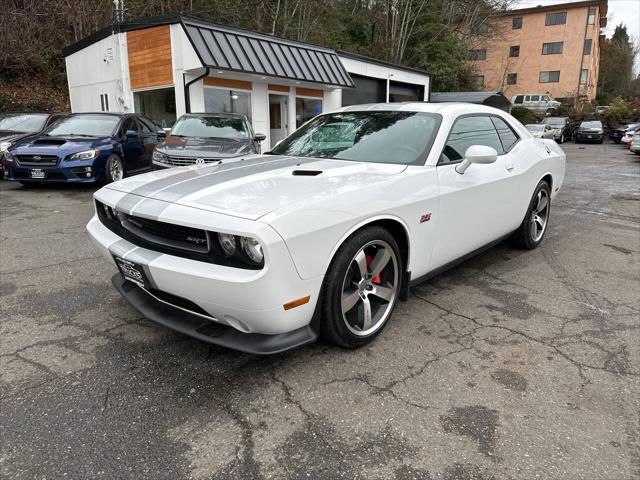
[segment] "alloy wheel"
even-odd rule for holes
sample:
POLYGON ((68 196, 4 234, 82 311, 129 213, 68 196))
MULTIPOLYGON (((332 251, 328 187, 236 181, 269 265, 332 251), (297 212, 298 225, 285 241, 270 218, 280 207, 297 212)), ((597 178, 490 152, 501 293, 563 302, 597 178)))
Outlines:
POLYGON ((121 162, 119 159, 115 159, 111 162, 110 167, 110 175, 112 180, 114 181, 118 181, 122 179, 123 177, 123 167, 121 162))
POLYGON ((534 242, 538 242, 544 234, 547 225, 549 213, 549 198, 548 193, 544 188, 538 191, 536 196, 534 205, 531 214, 530 225, 531 237, 534 242))
POLYGON ((398 260, 395 252, 389 244, 381 240, 374 240, 364 245, 356 254, 351 261, 344 279, 342 289, 341 308, 343 321, 352 334, 359 336, 368 336, 383 326, 392 311, 396 300, 399 283, 398 260))

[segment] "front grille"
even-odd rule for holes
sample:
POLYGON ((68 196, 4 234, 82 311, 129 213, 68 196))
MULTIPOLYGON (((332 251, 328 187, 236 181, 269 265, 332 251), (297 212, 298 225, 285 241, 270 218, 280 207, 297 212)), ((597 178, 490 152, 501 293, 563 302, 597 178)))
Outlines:
POLYGON ((173 248, 177 248, 199 253, 208 253, 209 249, 209 244, 207 232, 205 230, 182 226, 125 214, 121 212, 119 214, 122 226, 135 235, 147 241, 173 248))
MULTIPOLYGON (((195 165, 198 159, 196 158, 169 156, 171 157, 166 157, 162 163, 172 166, 184 166, 195 165)), ((205 164, 216 163, 220 161, 220 159, 214 158, 202 158, 202 160, 205 164)))
POLYGON ((17 155, 17 161, 19 165, 26 166, 53 166, 57 165, 58 161, 58 157, 54 155, 17 155))
POLYGON ((200 229, 148 219, 137 216, 132 216, 115 210, 96 200, 96 211, 99 219, 104 226, 120 237, 137 246, 158 252, 189 259, 221 265, 245 269, 260 270, 264 265, 251 265, 233 257, 229 258, 222 255, 215 241, 211 241, 216 233, 200 229))
POLYGON ((175 306, 206 317, 213 318, 211 315, 195 303, 187 299, 171 294, 167 292, 151 288, 147 289, 147 291, 154 296, 160 300, 171 305, 175 306))

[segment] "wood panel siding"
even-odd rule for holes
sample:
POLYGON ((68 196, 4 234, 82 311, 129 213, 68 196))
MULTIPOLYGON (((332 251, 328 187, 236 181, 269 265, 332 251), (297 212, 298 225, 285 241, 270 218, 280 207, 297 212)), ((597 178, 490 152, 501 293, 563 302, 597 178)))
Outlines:
POLYGON ((130 80, 132 89, 137 89, 169 85, 173 85, 172 54, 169 24, 143 29, 130 31, 126 33, 130 80))
POLYGON ((206 86, 210 86, 241 90, 252 90, 252 82, 248 81, 244 81, 231 79, 218 78, 214 77, 205 77, 203 80, 203 84, 206 86))
POLYGON ((323 90, 307 88, 296 88, 296 95, 299 96, 323 98, 324 94, 323 90))
POLYGON ((287 92, 287 94, 290 90, 289 86, 283 85, 272 84, 268 84, 268 91, 287 92))

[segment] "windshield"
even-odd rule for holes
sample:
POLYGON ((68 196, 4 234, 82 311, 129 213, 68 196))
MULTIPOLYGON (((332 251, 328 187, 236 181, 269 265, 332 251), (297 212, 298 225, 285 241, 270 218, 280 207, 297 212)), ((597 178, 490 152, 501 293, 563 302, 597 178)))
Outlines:
POLYGON ((6 131, 25 132, 35 132, 42 129, 48 117, 48 114, 5 114, 0 116, 0 130, 6 131))
POLYGON ((186 116, 180 118, 171 129, 171 135, 190 137, 213 138, 218 138, 240 140, 244 140, 249 138, 249 133, 245 122, 242 118, 209 116, 197 117, 186 116))
POLYGON ((554 126, 563 126, 565 122, 563 118, 561 117, 548 117, 544 119, 543 118, 543 123, 554 126))
POLYGON ((46 130, 45 134, 51 136, 59 135, 60 136, 85 136, 98 137, 111 136, 113 132, 119 123, 120 117, 112 115, 72 115, 58 121, 51 127, 46 130))
POLYGON ((530 124, 526 125, 526 127, 529 131, 534 132, 543 132, 545 128, 545 126, 544 125, 534 124, 530 124))
POLYGON ((348 112, 320 115, 302 127, 272 150, 271 154, 326 158, 364 162, 404 164, 423 164, 437 132, 441 119, 439 115, 419 112, 399 111, 367 111, 363 112, 348 112))
POLYGON ((587 122, 582 122, 581 127, 584 128, 602 128, 602 124, 598 121, 585 121, 587 122))

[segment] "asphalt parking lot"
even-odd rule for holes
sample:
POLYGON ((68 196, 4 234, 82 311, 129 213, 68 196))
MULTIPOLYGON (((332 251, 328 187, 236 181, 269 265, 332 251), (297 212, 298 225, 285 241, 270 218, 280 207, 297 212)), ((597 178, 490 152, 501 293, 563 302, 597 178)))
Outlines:
POLYGON ((322 478, 483 480, 494 479, 588 479, 623 480, 640 478, 640 157, 617 145, 564 145, 569 158, 566 182, 552 209, 551 227, 540 249, 526 253, 502 244, 415 289, 409 301, 402 303, 381 338, 365 348, 352 352, 320 344, 270 357, 254 357, 201 343, 148 322, 119 297, 109 282, 113 269, 94 249, 83 228, 92 215, 91 188, 50 187, 32 189, 0 182, 0 237, 1 471, 3 479, 64 478, 234 478, 322 478))

